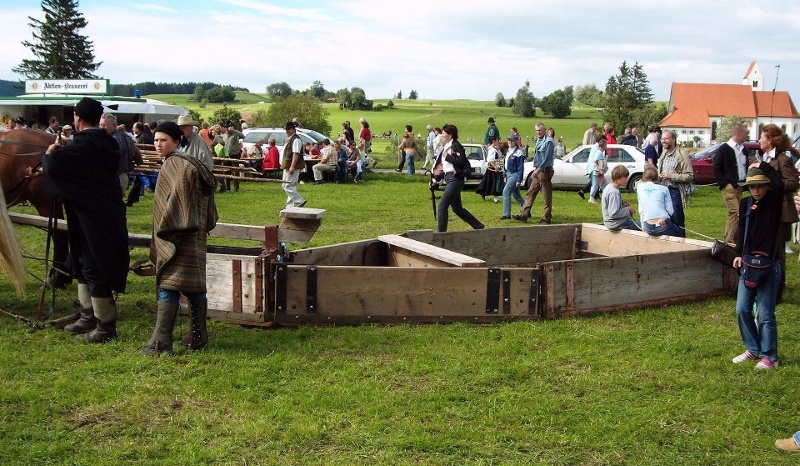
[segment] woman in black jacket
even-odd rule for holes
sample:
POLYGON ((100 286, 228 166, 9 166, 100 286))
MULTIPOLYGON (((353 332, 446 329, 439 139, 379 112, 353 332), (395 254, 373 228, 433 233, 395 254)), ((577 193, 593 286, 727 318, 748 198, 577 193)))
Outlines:
POLYGON ((461 193, 470 170, 470 165, 463 147, 458 141, 458 130, 456 126, 447 124, 443 128, 444 147, 436 163, 441 163, 444 174, 444 179, 447 183, 438 208, 438 217, 437 232, 447 232, 448 210, 452 205, 453 212, 475 229, 481 229, 485 226, 461 205, 461 193))

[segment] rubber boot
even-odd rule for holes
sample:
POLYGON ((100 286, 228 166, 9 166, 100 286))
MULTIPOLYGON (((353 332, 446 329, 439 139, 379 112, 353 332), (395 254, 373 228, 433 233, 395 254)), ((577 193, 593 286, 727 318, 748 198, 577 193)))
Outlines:
POLYGON ((76 335, 76 338, 84 340, 93 343, 103 343, 112 339, 116 338, 116 305, 112 298, 99 298, 91 297, 96 325, 95 329, 87 333, 76 335))
POLYGON ((86 333, 92 330, 96 327, 94 316, 93 306, 89 289, 88 284, 79 282, 77 286, 78 298, 81 308, 79 320, 64 327, 64 331, 73 334, 79 334, 86 333))
POLYGON ((140 352, 144 355, 154 355, 165 354, 174 355, 173 346, 173 340, 172 336, 179 305, 178 302, 171 302, 159 299, 158 304, 156 325, 153 334, 146 347, 142 348, 140 352))
POLYGON ((208 336, 206 327, 207 311, 207 299, 200 299, 196 300, 190 300, 191 313, 190 320, 190 333, 182 338, 181 343, 189 349, 198 351, 204 349, 208 343, 208 336))
POLYGON ((63 330, 66 332, 73 334, 81 334, 86 333, 96 328, 96 322, 95 322, 93 309, 91 308, 80 310, 80 318, 76 322, 66 325, 63 330))

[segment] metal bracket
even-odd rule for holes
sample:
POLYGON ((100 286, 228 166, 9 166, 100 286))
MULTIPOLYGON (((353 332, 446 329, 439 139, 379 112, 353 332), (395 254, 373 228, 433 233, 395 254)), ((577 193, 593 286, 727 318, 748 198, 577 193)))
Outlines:
POLYGON ((486 298, 486 313, 497 314, 499 309, 500 290, 501 274, 501 270, 498 268, 489 268, 488 271, 486 298))
POLYGON ((503 300, 503 314, 510 314, 511 310, 511 270, 506 270, 502 272, 502 278, 503 300))
POLYGON ((284 264, 275 264, 276 269, 275 273, 276 277, 276 308, 275 310, 276 314, 286 314, 287 310, 287 285, 288 265, 284 264))
POLYGON ((541 317, 539 310, 538 302, 539 292, 539 269, 532 269, 531 276, 529 291, 528 314, 536 316, 541 317))
POLYGON ((318 283, 317 274, 317 266, 313 265, 308 265, 306 271, 306 312, 313 314, 317 313, 317 287, 318 283))

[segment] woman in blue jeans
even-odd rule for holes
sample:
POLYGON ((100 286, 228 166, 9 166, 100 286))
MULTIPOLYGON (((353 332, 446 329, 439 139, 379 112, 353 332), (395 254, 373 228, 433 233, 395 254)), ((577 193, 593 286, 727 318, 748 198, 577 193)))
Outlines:
POLYGON ((521 194, 519 188, 522 183, 522 179, 524 172, 524 165, 525 159, 524 152, 520 149, 518 137, 512 134, 508 139, 509 148, 506 157, 506 162, 504 166, 504 177, 506 182, 503 191, 503 214, 499 220, 511 219, 511 198, 513 197, 521 207, 524 203, 524 199, 521 194))
POLYGON ((469 161, 466 157, 464 148, 458 141, 458 128, 453 125, 444 125, 443 130, 444 149, 438 158, 441 162, 445 180, 447 184, 438 206, 437 232, 447 232, 449 209, 452 205, 453 212, 475 229, 483 229, 484 225, 462 206, 461 199, 461 192, 464 186, 466 175, 469 171, 469 161))
POLYGON ((604 139, 599 139, 591 151, 587 164, 586 172, 590 175, 591 183, 589 203, 597 203, 599 198, 598 194, 601 187, 601 180, 604 181, 604 173, 601 173, 596 169, 597 161, 606 159, 606 153, 607 141, 604 139))
POLYGON ((672 221, 671 216, 674 212, 672 201, 667 187, 656 183, 658 179, 658 171, 653 167, 646 167, 643 173, 643 182, 637 187, 637 196, 642 229, 651 236, 658 236, 665 235, 681 237, 685 237, 685 232, 672 221))

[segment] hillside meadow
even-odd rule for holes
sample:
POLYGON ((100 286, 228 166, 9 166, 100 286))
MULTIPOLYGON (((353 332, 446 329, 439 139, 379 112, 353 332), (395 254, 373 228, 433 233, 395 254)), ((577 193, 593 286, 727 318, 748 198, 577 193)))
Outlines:
MULTIPOLYGON (((334 137, 341 131, 341 123, 349 120, 357 132, 359 116, 366 118, 373 133, 379 135, 387 131, 402 134, 407 123, 413 126, 415 134, 426 135, 425 125, 441 126, 447 123, 458 126, 462 142, 483 142, 488 117, 494 117, 503 137, 509 136, 511 127, 517 127, 524 140, 535 138, 534 125, 539 122, 555 129, 557 136, 563 137, 566 148, 573 148, 581 143, 583 134, 592 122, 602 125, 602 115, 593 108, 576 102, 571 117, 564 119, 554 119, 541 114, 541 110, 537 109, 537 117, 523 118, 513 114, 510 107, 497 107, 490 101, 456 100, 425 100, 392 99, 395 108, 378 111, 360 111, 340 110, 337 103, 326 103, 322 105, 330 114, 329 121, 334 137)), ((237 92, 237 103, 226 105, 240 111, 245 118, 270 105, 268 96, 260 94, 237 92)), ((208 104, 203 108, 196 102, 189 102, 190 95, 151 95, 147 97, 197 110, 205 119, 210 119, 212 115, 223 104, 208 104)), ((386 105, 389 99, 376 99, 373 103, 386 105)), ((376 150, 382 153, 382 148, 376 150)))

